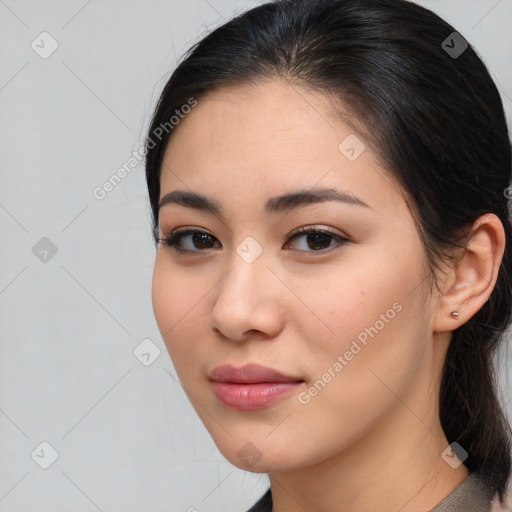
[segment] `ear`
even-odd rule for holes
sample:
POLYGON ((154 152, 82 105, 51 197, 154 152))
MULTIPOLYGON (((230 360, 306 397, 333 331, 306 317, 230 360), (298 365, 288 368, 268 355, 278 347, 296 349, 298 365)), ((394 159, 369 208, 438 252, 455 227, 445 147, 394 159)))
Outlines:
POLYGON ((433 326, 434 331, 443 332, 454 330, 469 320, 485 304, 495 286, 505 247, 505 233, 502 223, 495 214, 485 214, 477 219, 473 225, 466 244, 459 257, 448 268, 442 294, 438 297, 433 326), (455 310, 458 314, 458 318, 453 318, 450 314, 455 310))

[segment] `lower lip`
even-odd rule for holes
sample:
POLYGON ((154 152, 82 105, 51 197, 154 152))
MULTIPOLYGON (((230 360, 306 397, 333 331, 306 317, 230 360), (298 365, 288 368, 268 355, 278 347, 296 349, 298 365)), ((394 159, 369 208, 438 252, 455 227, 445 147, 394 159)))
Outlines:
POLYGON ((264 383, 244 384, 220 382, 212 382, 214 392, 224 406, 230 409, 248 411, 262 409, 267 407, 293 393, 303 382, 269 383, 264 383))

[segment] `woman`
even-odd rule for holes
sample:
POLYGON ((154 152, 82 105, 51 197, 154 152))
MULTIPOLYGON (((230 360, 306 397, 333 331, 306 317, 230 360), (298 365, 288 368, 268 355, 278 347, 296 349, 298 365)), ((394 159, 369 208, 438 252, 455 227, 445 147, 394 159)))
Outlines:
POLYGON ((468 511, 505 510, 507 483, 511 471, 510 428, 498 402, 491 360, 511 319, 512 231, 505 192, 511 181, 511 147, 500 96, 483 63, 461 35, 432 12, 403 0, 283 0, 259 6, 219 27, 190 50, 164 88, 148 133, 146 171, 157 249, 153 283, 153 306, 157 322, 185 392, 223 455, 240 469, 269 474, 271 488, 251 511, 468 511))

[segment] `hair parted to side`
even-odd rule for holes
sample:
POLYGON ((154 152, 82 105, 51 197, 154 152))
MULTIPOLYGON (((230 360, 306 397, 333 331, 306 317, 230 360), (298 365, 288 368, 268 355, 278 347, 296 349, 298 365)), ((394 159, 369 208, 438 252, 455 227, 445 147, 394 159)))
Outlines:
MULTIPOLYGON (((290 84, 322 92, 339 101, 364 126, 362 135, 406 192, 425 251, 432 277, 454 247, 461 247, 468 228, 481 215, 492 212, 502 221, 506 235, 506 247, 495 287, 488 301, 471 319, 454 331, 444 366, 440 394, 440 421, 449 442, 457 441, 469 454, 465 464, 469 470, 478 472, 502 500, 511 471, 511 430, 498 401, 493 356, 503 340, 512 315, 512 230, 505 191, 511 184, 511 145, 500 95, 484 64, 470 45, 461 55, 455 58, 444 50, 441 43, 456 30, 429 10, 406 0, 281 0, 261 5, 237 17, 210 33, 190 49, 165 86, 153 117, 148 137, 193 97, 198 101, 207 93, 226 85, 255 83, 264 79, 281 79, 290 84)), ((146 175, 155 231, 158 227, 158 206, 163 155, 172 130, 156 143, 147 146, 146 175)))

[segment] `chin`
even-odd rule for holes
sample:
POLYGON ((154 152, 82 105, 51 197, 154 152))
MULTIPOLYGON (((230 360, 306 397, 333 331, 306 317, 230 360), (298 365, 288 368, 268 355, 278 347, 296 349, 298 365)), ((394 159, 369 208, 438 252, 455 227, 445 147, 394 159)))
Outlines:
POLYGON ((304 468, 309 466, 315 462, 306 454, 299 451, 300 447, 294 442, 287 443, 280 439, 275 442, 265 439, 266 434, 260 438, 255 436, 248 436, 226 439, 225 437, 221 443, 214 439, 219 450, 228 461, 235 466, 245 471, 256 473, 276 473, 289 471, 304 468))
POLYGON ((245 471, 256 473, 276 473, 298 469, 297 461, 289 459, 281 454, 277 453, 267 454, 264 453, 254 456, 251 461, 251 456, 247 453, 242 453, 246 447, 244 447, 237 452, 231 452, 227 454, 222 453, 230 463, 239 468, 245 471))

